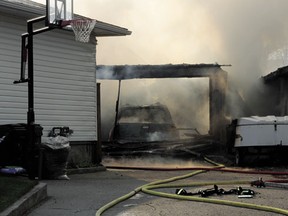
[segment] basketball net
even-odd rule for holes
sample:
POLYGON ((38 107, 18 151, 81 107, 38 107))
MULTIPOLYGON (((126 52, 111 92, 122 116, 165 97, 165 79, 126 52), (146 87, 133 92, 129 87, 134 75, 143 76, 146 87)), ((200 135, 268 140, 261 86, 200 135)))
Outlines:
POLYGON ((77 20, 72 20, 70 24, 72 28, 75 35, 75 40, 81 42, 88 43, 90 38, 90 35, 96 23, 96 20, 90 19, 75 19, 77 20))

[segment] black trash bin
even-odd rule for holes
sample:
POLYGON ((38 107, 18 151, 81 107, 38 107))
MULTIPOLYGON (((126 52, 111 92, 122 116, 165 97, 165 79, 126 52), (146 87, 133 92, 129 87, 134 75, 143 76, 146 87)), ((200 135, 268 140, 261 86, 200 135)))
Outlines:
POLYGON ((0 125, 0 166, 20 166, 24 168, 27 172, 30 178, 34 178, 38 176, 39 151, 39 147, 41 143, 41 140, 43 128, 40 125, 36 124, 30 126, 30 131, 27 124, 18 123, 20 124, 12 124, 0 125), (34 140, 31 141, 31 136, 34 136, 34 140))

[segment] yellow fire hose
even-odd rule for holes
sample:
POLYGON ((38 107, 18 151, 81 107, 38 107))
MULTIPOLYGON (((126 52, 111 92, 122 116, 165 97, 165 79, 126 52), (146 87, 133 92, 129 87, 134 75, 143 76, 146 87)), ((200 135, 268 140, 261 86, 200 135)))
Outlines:
MULTIPOLYGON (((188 187, 210 185, 220 185, 243 184, 249 184, 251 181, 229 181, 207 182, 196 182, 188 184, 166 184, 168 183, 183 179, 185 179, 201 173, 207 172, 207 170, 199 170, 191 173, 171 178, 168 179, 155 181, 141 186, 135 189, 129 193, 123 196, 116 199, 100 208, 96 213, 95 216, 100 216, 104 212, 115 205, 123 201, 128 199, 136 194, 141 191, 145 193, 157 196, 174 199, 186 200, 200 202, 210 203, 237 207, 246 208, 264 211, 276 213, 284 215, 288 215, 288 210, 267 206, 239 202, 226 200, 222 200, 207 198, 190 196, 186 196, 180 195, 161 192, 153 190, 154 189, 165 188, 188 187)), ((206 161, 216 166, 212 168, 218 169, 224 168, 224 165, 219 164, 205 157, 204 158, 206 161)))
POLYGON ((146 186, 142 187, 142 192, 156 196, 157 196, 174 199, 178 199, 185 200, 201 202, 217 204, 226 205, 237 207, 247 208, 252 209, 271 212, 286 215, 288 215, 288 210, 273 207, 269 206, 258 205, 254 204, 238 202, 226 200, 222 200, 207 198, 190 196, 186 196, 161 192, 152 190, 152 189, 161 188, 182 187, 189 187, 196 186, 211 185, 218 184, 216 185, 239 184, 247 184, 250 182, 248 181, 227 181, 225 182, 197 182, 189 184, 181 185, 182 184, 176 185, 156 185, 146 186))

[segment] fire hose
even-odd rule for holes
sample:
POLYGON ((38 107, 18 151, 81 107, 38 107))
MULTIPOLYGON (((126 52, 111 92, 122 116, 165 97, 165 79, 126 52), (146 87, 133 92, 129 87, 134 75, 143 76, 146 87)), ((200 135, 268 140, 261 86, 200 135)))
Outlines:
MULTIPOLYGON (((118 198, 103 206, 96 212, 95 216, 100 216, 104 212, 109 209, 121 202, 126 200, 135 195, 141 191, 148 194, 165 198, 185 200, 192 201, 210 203, 222 205, 252 209, 276 213, 284 215, 288 215, 288 210, 274 207, 270 206, 259 205, 248 203, 238 202, 234 201, 214 199, 203 197, 186 196, 156 191, 153 189, 165 188, 188 187, 200 186, 213 185, 221 185, 244 184, 249 184, 252 182, 247 180, 237 181, 229 181, 207 182, 195 182, 188 184, 167 184, 169 183, 184 179, 209 171, 215 171, 238 172, 238 170, 229 169, 225 169, 224 170, 225 166, 217 163, 205 157, 204 156, 204 160, 216 166, 214 167, 193 167, 189 170, 198 170, 191 173, 162 180, 155 181, 138 187, 132 191, 125 195, 118 198)), ((288 175, 288 172, 272 172, 258 171, 260 172, 252 171, 246 171, 244 172, 239 170, 239 173, 262 174, 288 175)), ((107 166, 107 168, 119 168, 125 169, 129 167, 125 167, 107 166)), ((183 170, 178 168, 177 168, 173 170, 183 170)), ((144 167, 140 167, 140 169, 144 169, 144 167)), ((147 168, 147 170, 151 170, 151 168, 147 168)), ((134 169, 138 169, 135 166, 134 169)))

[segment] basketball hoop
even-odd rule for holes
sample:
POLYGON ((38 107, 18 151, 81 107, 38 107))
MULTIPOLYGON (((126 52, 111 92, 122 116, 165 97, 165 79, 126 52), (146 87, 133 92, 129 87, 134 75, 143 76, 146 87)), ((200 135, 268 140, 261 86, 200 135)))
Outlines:
POLYGON ((89 42, 90 36, 91 33, 96 23, 96 20, 92 19, 74 19, 76 20, 71 20, 70 24, 72 28, 75 35, 75 40, 77 41, 86 43, 89 42))

